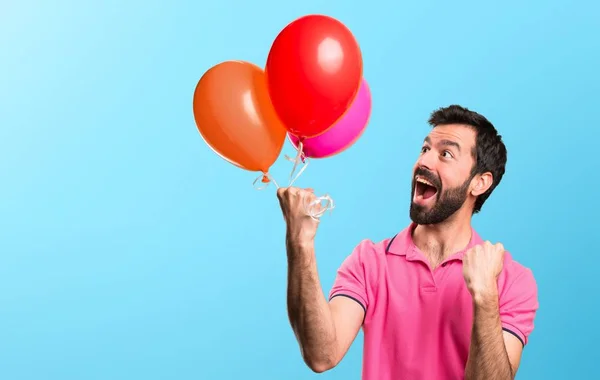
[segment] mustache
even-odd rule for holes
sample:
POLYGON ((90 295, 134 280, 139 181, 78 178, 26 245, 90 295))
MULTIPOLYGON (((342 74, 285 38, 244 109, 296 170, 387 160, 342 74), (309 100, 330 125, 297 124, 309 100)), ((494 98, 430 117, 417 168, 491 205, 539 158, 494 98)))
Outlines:
POLYGON ((419 176, 430 182, 432 184, 439 190, 441 189, 441 182, 438 177, 428 170, 421 167, 416 169, 413 178, 413 183, 415 182, 414 177, 419 176))

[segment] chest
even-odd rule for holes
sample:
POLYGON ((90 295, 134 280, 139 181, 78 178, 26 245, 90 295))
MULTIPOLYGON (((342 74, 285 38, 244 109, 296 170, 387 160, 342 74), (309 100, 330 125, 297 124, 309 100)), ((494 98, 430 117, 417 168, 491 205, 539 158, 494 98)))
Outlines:
POLYGON ((452 347, 460 351, 467 350, 470 340, 473 317, 472 299, 464 280, 462 272, 462 262, 458 260, 439 266, 432 271, 425 262, 404 261, 404 265, 388 265, 380 274, 380 278, 372 292, 372 302, 364 327, 381 331, 382 337, 386 337, 392 341, 417 342, 423 348, 452 347))

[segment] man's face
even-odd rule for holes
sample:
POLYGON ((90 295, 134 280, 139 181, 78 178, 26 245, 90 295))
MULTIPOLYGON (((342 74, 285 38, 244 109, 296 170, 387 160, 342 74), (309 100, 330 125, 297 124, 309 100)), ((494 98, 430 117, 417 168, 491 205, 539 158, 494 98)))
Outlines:
POLYGON ((472 178, 471 173, 474 163, 472 152, 476 143, 476 133, 471 127, 453 124, 434 127, 425 139, 419 158, 415 164, 413 172, 410 217, 414 223, 424 225, 441 223, 451 216, 464 205, 470 191, 472 178))

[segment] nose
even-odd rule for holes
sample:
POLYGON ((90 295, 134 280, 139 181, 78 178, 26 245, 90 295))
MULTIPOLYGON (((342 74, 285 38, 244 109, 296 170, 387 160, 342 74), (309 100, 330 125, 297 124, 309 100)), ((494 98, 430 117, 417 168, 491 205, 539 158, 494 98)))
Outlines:
POLYGON ((421 167, 430 170, 432 170, 434 166, 435 162, 435 154, 432 150, 428 150, 420 155, 418 160, 417 161, 417 167, 421 167))

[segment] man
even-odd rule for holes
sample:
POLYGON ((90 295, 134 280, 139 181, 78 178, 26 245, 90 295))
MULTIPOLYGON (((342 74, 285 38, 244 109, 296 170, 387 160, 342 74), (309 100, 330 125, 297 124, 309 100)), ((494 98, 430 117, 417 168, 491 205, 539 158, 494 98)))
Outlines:
POLYGON ((513 379, 519 366, 523 349, 531 332, 538 305, 536 283, 531 271, 515 261, 502 245, 482 241, 471 225, 472 215, 480 211, 484 203, 501 180, 505 170, 506 149, 494 126, 483 116, 459 106, 451 106, 432 112, 429 122, 433 128, 425 139, 413 172, 410 214, 413 223, 397 235, 379 242, 363 240, 341 265, 328 300, 324 296, 317 273, 314 244, 318 223, 304 213, 304 200, 315 198, 311 191, 294 188, 279 188, 278 196, 287 225, 288 285, 288 314, 305 362, 314 372, 323 372, 336 366, 343 358, 362 326, 364 335, 363 380, 430 379, 513 379))

